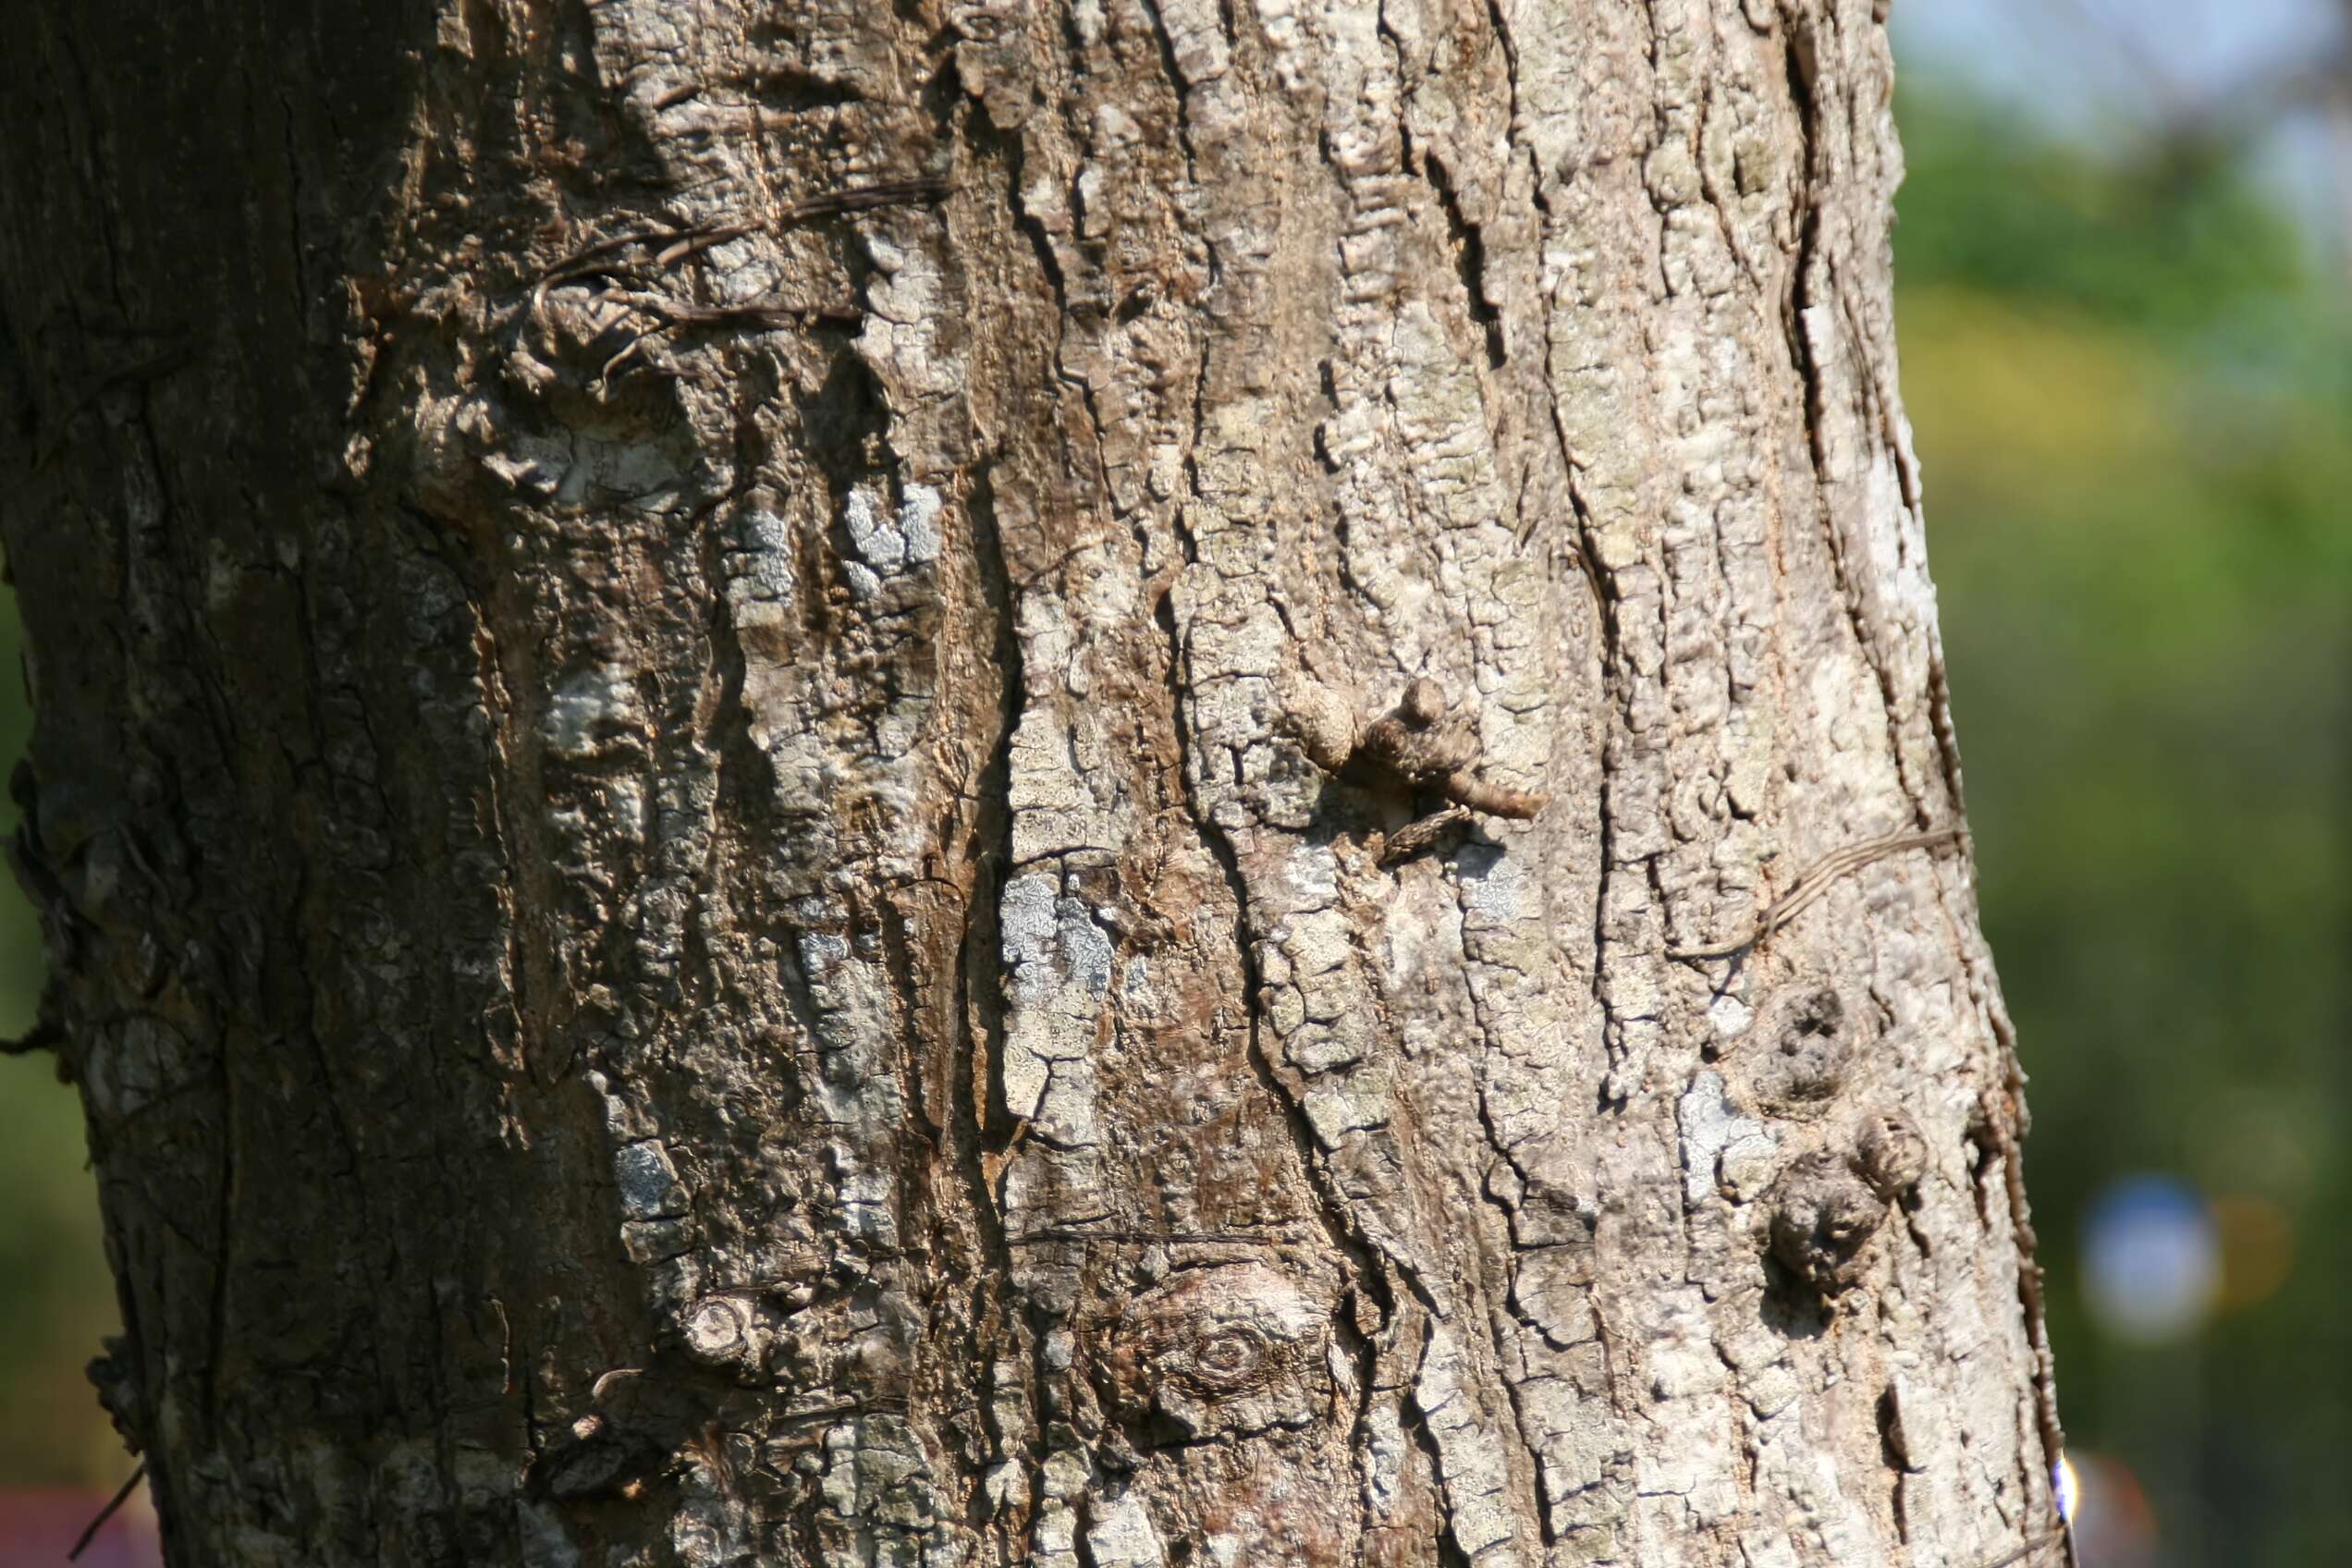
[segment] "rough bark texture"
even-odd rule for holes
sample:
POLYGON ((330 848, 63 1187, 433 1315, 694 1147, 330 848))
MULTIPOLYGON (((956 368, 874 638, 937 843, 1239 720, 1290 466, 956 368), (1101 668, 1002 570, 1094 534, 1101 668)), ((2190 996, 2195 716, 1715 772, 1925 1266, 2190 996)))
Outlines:
POLYGON ((1892 68, 1872 0, 1150 0, 165 6, 60 0, 15 19, 0 70, 0 345, 10 458, 5 514, 38 710, 19 864, 45 908, 64 1064, 81 1084, 128 1330, 98 1377, 151 1471, 174 1563, 1972 1565, 2048 1541, 2054 1423, 2018 1171, 2019 1081, 1962 852, 1917 846, 1852 869, 1759 948, 1710 959, 1826 852, 1956 822, 1961 799, 1889 314, 1892 68), (1469 796, 1542 809, 1401 828, 1469 796))

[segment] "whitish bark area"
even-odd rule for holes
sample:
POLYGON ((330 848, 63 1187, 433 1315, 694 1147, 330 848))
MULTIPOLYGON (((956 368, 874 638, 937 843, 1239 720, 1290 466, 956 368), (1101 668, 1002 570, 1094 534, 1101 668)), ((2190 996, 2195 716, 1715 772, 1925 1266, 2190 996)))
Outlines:
POLYGON ((1859 867, 1754 952, 1705 962, 1826 852, 1959 821, 1960 789, 1888 307, 1892 67, 1871 0, 1135 0, 884 6, 449 0, 358 23, 55 6, 8 67, 4 288, 15 490, 6 512, 40 710, 22 862, 48 911, 65 1062, 82 1085, 129 1331, 101 1381, 153 1468, 175 1562, 1328 1564, 1972 1565, 2048 1535, 2056 1443, 2018 1166, 2019 1083, 1963 854, 1911 850, 1859 867), (1434 801, 1308 762, 1301 712, 1384 713, 1416 677, 1440 684, 1489 784, 1549 797, 1530 822, 1482 816, 1406 856, 1381 851, 1434 801))

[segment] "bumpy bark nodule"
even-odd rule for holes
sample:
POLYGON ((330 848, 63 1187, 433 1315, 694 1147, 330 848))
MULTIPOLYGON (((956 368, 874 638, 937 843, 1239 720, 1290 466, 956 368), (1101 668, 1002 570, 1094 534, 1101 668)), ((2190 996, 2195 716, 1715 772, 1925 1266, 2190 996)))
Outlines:
POLYGON ((81 1087, 126 1325, 98 1379, 151 1473, 176 1564, 1866 1564, 2052 1561, 2054 1421, 2018 1167, 2019 1078, 1961 851, 1916 846, 1853 868, 1760 946, 1711 958, 1825 853, 1959 821, 1959 786, 1890 317, 1891 65, 1871 0, 1106 0, 766 6, 631 0, 209 7, 57 1, 17 20, 0 70, 0 371, 9 449, 5 521, 38 712, 18 862, 45 913, 62 1064, 81 1087))

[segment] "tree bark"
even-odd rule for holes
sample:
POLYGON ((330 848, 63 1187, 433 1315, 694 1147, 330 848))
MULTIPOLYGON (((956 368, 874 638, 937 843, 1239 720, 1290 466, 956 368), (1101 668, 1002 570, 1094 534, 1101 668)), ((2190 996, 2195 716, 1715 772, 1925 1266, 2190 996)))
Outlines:
POLYGON ((1871 0, 1290 0, 756 6, 627 0, 207 7, 60 0, 18 20, 0 76, 0 337, 11 455, 5 519, 38 713, 18 863, 44 912, 62 1064, 82 1089, 126 1331, 93 1372, 151 1475, 173 1563, 1947 1564, 2054 1561, 2056 1426, 2018 1158, 2022 1082, 1973 902, 1930 582, 1890 324, 1891 59, 1871 0))

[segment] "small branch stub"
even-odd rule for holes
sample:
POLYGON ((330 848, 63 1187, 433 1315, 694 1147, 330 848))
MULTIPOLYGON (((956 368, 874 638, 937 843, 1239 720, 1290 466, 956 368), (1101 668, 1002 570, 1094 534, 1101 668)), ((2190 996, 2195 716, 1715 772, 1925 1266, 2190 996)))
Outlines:
POLYGON ((1302 679, 1284 692, 1284 724, 1315 765, 1334 777, 1364 788, 1427 791, 1449 802, 1446 808, 1412 823, 1390 838, 1382 857, 1384 863, 1414 853, 1472 812, 1517 820, 1533 819, 1549 801, 1546 795, 1513 790, 1481 778, 1476 774, 1477 744, 1467 727, 1453 717, 1449 699, 1439 683, 1424 676, 1409 683, 1394 709, 1366 724, 1360 723, 1355 706, 1340 692, 1302 679))

